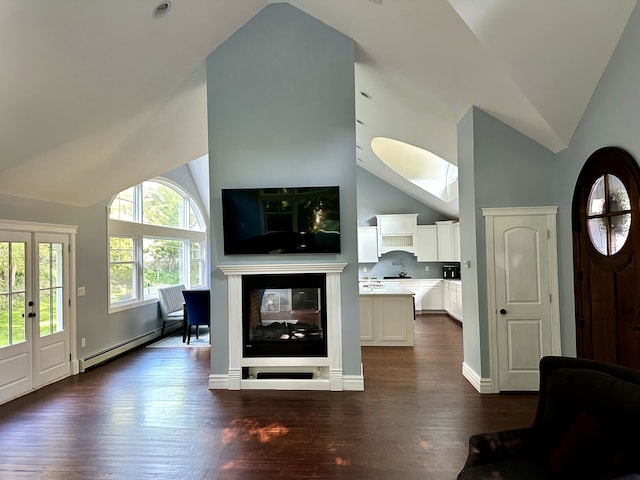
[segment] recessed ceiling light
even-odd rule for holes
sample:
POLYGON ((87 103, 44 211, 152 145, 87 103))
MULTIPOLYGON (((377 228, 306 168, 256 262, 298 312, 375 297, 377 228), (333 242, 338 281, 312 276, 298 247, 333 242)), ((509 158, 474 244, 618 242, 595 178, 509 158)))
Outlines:
POLYGON ((167 1, 160 3, 153 11, 152 16, 153 18, 158 19, 162 18, 168 14, 168 13, 171 8, 171 3, 167 1))
POLYGON ((368 100, 372 99, 372 96, 366 92, 365 91, 361 91, 360 94, 365 98, 370 99, 368 100))
POLYGON ((371 3, 376 4, 378 5, 383 3, 383 0, 369 0, 371 3))

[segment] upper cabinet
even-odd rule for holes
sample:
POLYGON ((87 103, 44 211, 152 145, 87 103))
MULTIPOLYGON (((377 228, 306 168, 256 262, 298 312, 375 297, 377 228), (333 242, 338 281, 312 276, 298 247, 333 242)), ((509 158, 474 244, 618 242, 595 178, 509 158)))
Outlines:
POLYGON ((422 262, 434 262, 438 261, 438 244, 437 229, 436 225, 417 225, 417 261, 422 262))
POLYGON ((378 233, 378 254, 381 255, 396 250, 400 250, 416 254, 417 214, 394 214, 390 215, 380 215, 376 216, 378 233))
POLYGON ((460 237, 459 222, 445 221, 436 222, 436 225, 417 225, 418 214, 391 214, 376 216, 378 226, 358 226, 358 263, 376 263, 383 254, 394 251, 404 251, 417 255, 417 262, 460 262, 460 237))
POLYGON ((458 222, 450 221, 441 221, 436 223, 438 247, 438 261, 460 261, 460 247, 459 224, 458 222))
POLYGON ((453 248, 454 260, 458 262, 462 261, 461 260, 460 241, 460 226, 459 222, 455 222, 452 227, 453 241, 453 248))
POLYGON ((377 236, 377 227, 373 226, 358 226, 358 263, 375 263, 378 261, 377 236))

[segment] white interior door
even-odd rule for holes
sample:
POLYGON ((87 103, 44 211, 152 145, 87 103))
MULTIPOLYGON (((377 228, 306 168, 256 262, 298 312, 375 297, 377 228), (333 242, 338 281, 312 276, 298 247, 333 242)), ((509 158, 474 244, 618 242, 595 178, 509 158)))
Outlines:
POLYGON ((536 391, 539 387, 539 361, 542 356, 560 353, 559 342, 559 317, 557 303, 557 258, 555 252, 555 215, 533 214, 535 210, 513 214, 492 216, 488 224, 488 263, 490 290, 494 293, 490 299, 490 328, 493 332, 494 358, 492 365, 492 377, 497 377, 497 391, 536 391))
POLYGON ((31 310, 28 304, 32 297, 31 284, 31 234, 22 232, 0 232, 0 403, 29 391, 32 387, 32 322, 28 315, 31 310))
POLYGON ((37 254, 38 262, 35 280, 37 284, 35 305, 36 309, 34 336, 34 387, 38 387, 69 375, 71 371, 69 320, 69 261, 68 257, 69 247, 68 235, 56 234, 36 234, 37 254))
POLYGON ((6 231, 0 230, 0 403, 4 402, 69 375, 71 371, 70 342, 70 290, 69 235, 28 232, 6 231))

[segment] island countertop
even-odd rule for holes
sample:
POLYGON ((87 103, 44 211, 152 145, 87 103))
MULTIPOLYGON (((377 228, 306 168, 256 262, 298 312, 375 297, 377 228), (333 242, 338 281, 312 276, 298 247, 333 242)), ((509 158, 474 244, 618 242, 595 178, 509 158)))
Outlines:
POLYGON ((359 295, 408 295, 412 296, 413 292, 401 284, 395 283, 381 283, 372 282, 368 283, 359 283, 359 295))

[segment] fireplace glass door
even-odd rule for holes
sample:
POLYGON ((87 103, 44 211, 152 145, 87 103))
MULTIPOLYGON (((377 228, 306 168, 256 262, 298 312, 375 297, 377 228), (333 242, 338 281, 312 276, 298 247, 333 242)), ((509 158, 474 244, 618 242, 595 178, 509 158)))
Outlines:
POLYGON ((245 357, 327 356, 326 344, 325 282, 324 275, 305 274, 303 275, 264 275, 250 276, 243 280, 243 336, 245 357))

